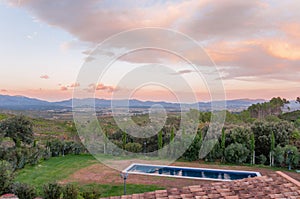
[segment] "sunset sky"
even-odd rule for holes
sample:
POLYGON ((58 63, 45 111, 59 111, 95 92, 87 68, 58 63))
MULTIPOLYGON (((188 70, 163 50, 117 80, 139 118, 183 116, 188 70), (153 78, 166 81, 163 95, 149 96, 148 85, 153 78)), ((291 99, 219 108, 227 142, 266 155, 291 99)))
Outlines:
MULTIPOLYGON (((0 67, 1 71, 0 86, 0 94, 11 95, 22 95, 52 101, 67 99, 72 97, 73 88, 80 86, 76 79, 83 64, 91 59, 88 55, 98 44, 113 35, 130 29, 150 27, 166 28, 178 31, 192 38, 201 45, 217 66, 223 82, 227 99, 250 98, 254 99, 261 98, 268 99, 277 96, 293 99, 300 95, 300 1, 294 0, 251 0, 247 1, 239 0, 176 0, 172 1, 152 0, 127 1, 121 0, 112 1, 108 0, 1 0, 0 5, 0 67)), ((141 54, 137 53, 115 63, 111 68, 108 75, 100 82, 91 82, 91 88, 97 90, 97 97, 104 98, 109 98, 112 93, 124 89, 124 85, 119 85, 119 78, 133 67, 148 65, 147 56, 170 56, 162 53, 147 53, 141 54)), ((174 76, 182 76, 193 88, 199 101, 210 101, 209 96, 202 80, 198 80, 193 70, 187 65, 170 58, 168 64, 174 66, 174 73, 168 72, 170 81, 174 81, 174 76)), ((174 101, 171 93, 156 85, 138 88, 134 97, 143 100, 161 100, 174 101)), ((167 71, 156 65, 155 69, 156 73, 167 71)), ((185 93, 184 89, 174 83, 179 92, 185 93)), ((173 41, 175 45, 183 45, 177 41, 173 41)))

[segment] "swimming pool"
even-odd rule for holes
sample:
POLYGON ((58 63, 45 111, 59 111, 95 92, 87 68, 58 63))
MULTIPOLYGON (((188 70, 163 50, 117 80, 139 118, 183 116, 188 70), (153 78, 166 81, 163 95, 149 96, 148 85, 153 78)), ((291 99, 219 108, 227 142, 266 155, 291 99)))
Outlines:
POLYGON ((234 170, 225 170, 213 169, 201 168, 187 167, 169 166, 159 165, 143 164, 139 164, 135 163, 127 167, 123 172, 131 174, 142 174, 146 175, 159 176, 174 177, 181 178, 200 179, 205 180, 224 181, 228 181, 241 179, 245 178, 261 176, 259 172, 248 171, 234 170))

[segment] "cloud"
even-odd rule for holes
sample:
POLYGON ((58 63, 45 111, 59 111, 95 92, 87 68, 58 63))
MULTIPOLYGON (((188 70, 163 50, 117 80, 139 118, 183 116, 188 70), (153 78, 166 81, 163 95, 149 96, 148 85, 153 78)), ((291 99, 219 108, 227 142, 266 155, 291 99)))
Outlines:
POLYGON ((187 74, 195 72, 194 70, 186 69, 182 69, 184 70, 180 70, 174 73, 171 74, 176 75, 180 74, 179 75, 187 74))
POLYGON ((62 91, 67 91, 68 89, 69 88, 65 86, 61 86, 60 89, 62 91))
MULTIPOLYGON (((171 1, 150 1, 142 0, 137 2, 132 0, 125 1, 93 0, 80 1, 70 0, 52 1, 44 0, 24 0, 20 6, 27 10, 41 21, 53 26, 58 27, 70 33, 80 42, 86 42, 92 44, 97 44, 112 35, 132 28, 155 27, 168 28, 181 31, 194 39, 201 44, 216 63, 226 79, 234 78, 247 79, 278 79, 299 82, 300 40, 300 14, 298 1, 284 1, 276 0, 272 1, 260 0, 245 1, 231 0, 220 1, 216 0, 195 0, 185 1, 181 0, 171 1)), ((174 40, 170 43, 168 39, 149 34, 149 40, 153 41, 153 46, 163 43, 166 48, 180 46, 184 51, 182 56, 189 58, 191 62, 200 61, 196 63, 204 65, 207 63, 195 51, 184 43, 174 40)), ((126 62, 135 63, 145 63, 160 62, 165 59, 178 64, 178 58, 166 55, 162 59, 163 52, 144 54, 136 52, 123 58, 126 62)), ((108 56, 113 56, 115 51, 138 41, 141 36, 135 35, 111 47, 111 52, 103 52, 108 56)), ((115 88, 102 84, 94 85, 93 89, 112 92, 115 88)), ((75 43, 68 42, 61 45, 64 50, 74 47, 75 43)), ((93 61, 96 57, 87 57, 85 61, 93 61)), ((91 51, 86 49, 83 54, 89 55, 91 51)), ((191 72, 182 70, 181 75, 191 72)))
POLYGON ((1 92, 8 92, 8 90, 6 89, 1 89, 1 92))
POLYGON ((110 93, 114 92, 118 90, 117 88, 109 85, 105 85, 102 83, 97 84, 91 83, 93 84, 90 84, 86 90, 90 92, 99 91, 104 91, 110 93))
POLYGON ((73 88, 81 86, 80 85, 80 83, 76 82, 71 84, 70 83, 69 87, 73 88))
POLYGON ((40 78, 43 79, 48 79, 51 78, 47 75, 41 75, 40 78))
POLYGON ((299 78, 300 68, 299 69, 300 59, 290 59, 293 58, 297 58, 296 55, 298 54, 289 53, 287 48, 282 49, 277 46, 281 44, 274 40, 248 40, 250 41, 232 42, 234 43, 229 42, 217 43, 211 46, 208 51, 210 55, 219 67, 221 71, 225 74, 224 79, 240 78, 251 77, 252 80, 256 81, 259 79, 264 79, 265 81, 269 79, 277 79, 295 81, 299 82, 299 78))

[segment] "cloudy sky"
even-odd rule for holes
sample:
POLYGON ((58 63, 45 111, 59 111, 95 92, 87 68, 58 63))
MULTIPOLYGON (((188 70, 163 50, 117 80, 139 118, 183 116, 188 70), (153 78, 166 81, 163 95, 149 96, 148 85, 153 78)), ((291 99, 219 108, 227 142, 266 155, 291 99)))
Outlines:
MULTIPOLYGON (((117 0, 113 1, 105 0, 1 0, 0 5, 0 65, 1 69, 0 88, 0 94, 17 95, 23 95, 53 101, 71 98, 73 89, 81 86, 76 79, 84 63, 93 61, 94 57, 88 56, 96 46, 111 36, 120 32, 138 28, 153 27, 165 28, 181 32, 196 41, 204 50, 217 66, 219 77, 214 76, 215 80, 222 79, 227 99, 248 98, 260 98, 269 99, 274 96, 280 96, 290 99, 295 99, 300 93, 300 2, 296 0, 253 0, 249 1, 235 0, 176 0, 172 1, 152 0, 117 0)), ((155 74, 166 73, 161 77, 174 82, 174 76, 181 76, 190 84, 198 99, 205 101, 210 100, 205 81, 197 76, 195 70, 190 66, 164 52, 136 52, 114 63, 101 81, 91 82, 86 90, 96 90, 98 97, 108 98, 116 91, 134 89, 120 83, 120 78, 134 68, 142 66, 148 71, 152 62, 155 74), (167 71, 164 66, 159 67, 161 63, 173 68, 174 72, 167 71)), ((161 86, 157 84, 140 86, 133 97, 145 100, 165 100, 174 101, 174 94, 161 86)), ((121 42, 118 46, 113 48, 114 53, 136 41, 132 38, 121 42)), ((187 49, 184 43, 174 39, 172 45, 187 49)), ((188 92, 178 83, 173 84, 177 92, 188 92)), ((212 73, 217 71, 205 64, 199 66, 212 73)), ((171 41, 166 38, 160 38, 159 43, 166 42, 170 46, 171 41)), ((192 55, 197 59, 202 55, 192 55)))

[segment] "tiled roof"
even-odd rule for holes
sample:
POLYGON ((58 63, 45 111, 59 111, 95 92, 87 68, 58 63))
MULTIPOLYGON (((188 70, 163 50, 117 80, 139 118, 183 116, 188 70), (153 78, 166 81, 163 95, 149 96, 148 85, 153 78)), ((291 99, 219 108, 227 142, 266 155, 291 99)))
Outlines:
POLYGON ((279 198, 296 199, 300 199, 300 183, 281 172, 276 172, 276 173, 263 176, 227 182, 220 182, 208 183, 204 185, 198 185, 181 188, 180 189, 176 188, 165 190, 159 190, 152 192, 122 196, 110 197, 110 199, 153 199, 155 198, 160 199, 164 199, 168 198, 173 199, 188 199, 192 198, 199 199, 243 199, 249 198, 268 199, 279 198))

